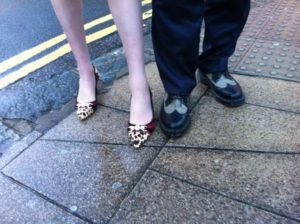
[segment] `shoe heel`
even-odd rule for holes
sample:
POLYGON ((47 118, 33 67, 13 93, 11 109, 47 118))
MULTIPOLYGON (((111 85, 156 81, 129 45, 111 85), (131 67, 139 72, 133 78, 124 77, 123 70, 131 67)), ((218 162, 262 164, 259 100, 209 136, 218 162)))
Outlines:
POLYGON ((97 87, 99 83, 99 73, 95 66, 93 65, 94 70, 95 82, 95 94, 96 100, 91 102, 81 103, 77 102, 76 105, 76 109, 78 117, 81 121, 85 120, 86 119, 92 115, 97 109, 97 87))

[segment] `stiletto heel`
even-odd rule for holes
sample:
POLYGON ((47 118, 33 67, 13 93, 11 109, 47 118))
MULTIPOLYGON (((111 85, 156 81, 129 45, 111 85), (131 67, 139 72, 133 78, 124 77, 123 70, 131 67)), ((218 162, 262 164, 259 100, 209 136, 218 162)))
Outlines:
MULTIPOLYGON (((78 117, 81 121, 86 119, 92 115, 97 109, 97 100, 94 101, 85 103, 78 102, 77 100, 76 107, 78 117)), ((97 98, 97 84, 99 80, 99 73, 97 69, 93 66, 94 68, 95 84, 95 95, 97 98)))
POLYGON ((154 121, 154 115, 153 104, 152 93, 150 89, 149 88, 150 93, 151 103, 152 112, 153 116, 152 120, 147 124, 145 125, 139 125, 128 122, 128 135, 130 143, 134 146, 133 147, 137 149, 141 147, 149 138, 153 132, 156 126, 155 122, 154 121))

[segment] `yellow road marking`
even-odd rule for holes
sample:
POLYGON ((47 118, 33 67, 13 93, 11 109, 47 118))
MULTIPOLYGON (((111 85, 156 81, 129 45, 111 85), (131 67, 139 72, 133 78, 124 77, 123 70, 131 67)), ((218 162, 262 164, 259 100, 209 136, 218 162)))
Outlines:
MULTIPOLYGON (((52 52, 26 65, 25 65, 18 70, 9 74, 6 76, 0 79, 0 89, 2 89, 11 84, 33 72, 42 67, 52 62, 66 54, 72 51, 69 45, 70 44, 64 44, 64 45, 60 47, 52 52)), ((111 34, 117 31, 117 29, 115 25, 110 26, 102 30, 101 30, 87 36, 86 37, 87 44, 91 43, 102 38, 111 34)), ((147 19, 151 17, 152 15, 152 10, 150 10, 143 13, 143 19, 147 19)))
MULTIPOLYGON (((33 57, 50 48, 65 40, 66 38, 65 34, 61 34, 42 43, 30 49, 26 50, 21 53, 6 60, 0 63, 0 74, 20 64, 33 57)), ((113 18, 111 14, 104 16, 94 20, 84 25, 84 29, 87 30, 92 28, 102 23, 109 21, 113 18)), ((153 1, 149 0, 145 0, 141 2, 143 6, 151 3, 153 1)))

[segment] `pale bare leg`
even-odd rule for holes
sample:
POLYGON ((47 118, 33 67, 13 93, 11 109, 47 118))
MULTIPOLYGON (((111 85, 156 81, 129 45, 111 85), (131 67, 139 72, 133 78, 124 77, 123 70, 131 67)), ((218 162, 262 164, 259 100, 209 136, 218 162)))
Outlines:
POLYGON ((129 86, 131 94, 130 119, 130 123, 143 125, 149 123, 153 117, 150 98, 148 81, 145 74, 144 57, 143 51, 144 47, 144 44, 142 28, 142 19, 141 2, 138 0, 108 0, 109 6, 122 41, 126 56, 129 69, 129 86))
POLYGON ((52 0, 52 4, 54 8, 56 14, 61 24, 66 35, 71 48, 78 66, 80 76, 79 85, 79 90, 77 100, 79 102, 85 103, 90 102, 95 100, 95 80, 94 73, 87 47, 83 25, 82 6, 82 0, 52 0))

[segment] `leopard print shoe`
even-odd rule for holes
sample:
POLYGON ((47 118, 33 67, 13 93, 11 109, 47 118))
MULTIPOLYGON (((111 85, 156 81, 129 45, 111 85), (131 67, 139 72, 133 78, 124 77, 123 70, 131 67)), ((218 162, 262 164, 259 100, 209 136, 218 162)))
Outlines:
MULTIPOLYGON (((97 109, 97 102, 96 100, 94 101, 85 103, 79 102, 77 102, 76 107, 77 114, 79 119, 82 121, 86 119, 92 115, 97 109)), ((94 73, 96 82, 95 87, 95 96, 97 96, 97 84, 99 80, 99 74, 98 70, 94 67, 94 73)))
POLYGON ((139 125, 131 124, 129 121, 128 126, 128 134, 129 140, 133 147, 137 149, 141 147, 149 138, 150 136, 153 132, 156 126, 154 120, 151 121, 151 122, 146 125, 139 125))
POLYGON ((97 101, 92 101, 94 102, 90 102, 86 104, 78 103, 77 103, 76 107, 78 118, 82 121, 86 119, 92 115, 97 109, 97 101))
MULTIPOLYGON (((132 145, 134 148, 139 149, 149 138, 153 132, 156 127, 156 125, 154 121, 154 118, 152 118, 152 119, 148 124, 144 125, 139 125, 128 122, 128 133, 129 141, 132 145)), ((151 103, 152 113, 154 117, 153 102, 153 97, 151 89, 149 89, 151 103)))

